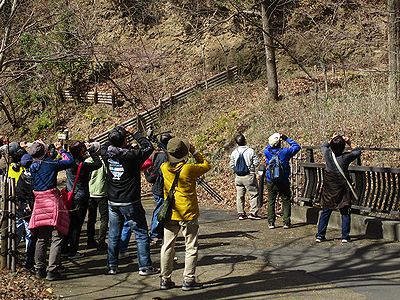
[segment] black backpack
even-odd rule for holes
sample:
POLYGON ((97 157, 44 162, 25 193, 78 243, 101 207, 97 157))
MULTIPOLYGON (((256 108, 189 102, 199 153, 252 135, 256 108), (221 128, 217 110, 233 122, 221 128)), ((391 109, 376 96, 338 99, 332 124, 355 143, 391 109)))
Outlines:
POLYGON ((250 174, 250 172, 245 160, 243 154, 247 149, 240 153, 238 149, 239 155, 234 168, 234 172, 239 176, 244 176, 250 174))
POLYGON ((273 154, 273 155, 268 164, 268 167, 267 167, 270 173, 270 178, 272 182, 277 182, 282 181, 282 180, 284 177, 284 172, 282 164, 279 158, 279 155, 280 151, 276 152, 278 153, 273 154))

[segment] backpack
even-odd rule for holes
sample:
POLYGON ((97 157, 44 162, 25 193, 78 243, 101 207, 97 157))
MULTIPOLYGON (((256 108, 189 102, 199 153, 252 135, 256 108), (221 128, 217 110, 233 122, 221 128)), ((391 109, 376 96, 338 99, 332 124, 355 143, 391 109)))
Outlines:
POLYGON ((244 176, 250 174, 250 172, 245 160, 243 154, 247 149, 240 153, 238 149, 239 155, 234 168, 234 172, 239 176, 244 176))
POLYGON ((284 177, 284 172, 282 164, 279 158, 279 155, 280 151, 279 151, 273 155, 269 162, 267 167, 270 173, 270 180, 273 182, 277 182, 281 181, 284 177))

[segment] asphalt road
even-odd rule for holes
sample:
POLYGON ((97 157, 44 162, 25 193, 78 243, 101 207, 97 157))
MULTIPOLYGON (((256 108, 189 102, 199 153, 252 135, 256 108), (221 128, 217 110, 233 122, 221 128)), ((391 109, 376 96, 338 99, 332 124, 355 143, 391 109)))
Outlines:
MULTIPOLYGON (((67 280, 52 283, 55 293, 66 299, 275 299, 279 298, 294 299, 397 299, 400 292, 400 243, 389 243, 367 240, 362 236, 353 237, 352 243, 341 245, 339 232, 334 230, 328 231, 328 241, 320 244, 314 243, 315 225, 295 224, 293 228, 285 230, 280 226, 273 230, 269 230, 265 219, 259 221, 247 220, 237 221, 235 212, 203 208, 200 220, 200 247, 197 273, 199 282, 204 283, 204 289, 195 291, 185 292, 178 287, 167 291, 159 291, 159 275, 144 277, 138 275, 135 242, 131 240, 128 257, 121 259, 119 273, 114 276, 106 275, 106 253, 82 248, 83 258, 65 261, 67 280)), ((178 285, 181 283, 184 264, 184 242, 180 236, 177 243, 177 260, 172 278, 178 285)), ((159 266, 159 247, 151 248, 152 258, 155 266, 159 266)), ((145 205, 150 213, 152 206, 151 200, 146 200, 145 205)), ((85 245, 84 235, 81 244, 85 245)))

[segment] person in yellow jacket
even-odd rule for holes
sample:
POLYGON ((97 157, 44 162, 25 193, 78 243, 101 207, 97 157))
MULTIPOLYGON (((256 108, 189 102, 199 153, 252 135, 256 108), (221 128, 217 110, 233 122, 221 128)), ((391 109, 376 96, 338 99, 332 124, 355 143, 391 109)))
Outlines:
POLYGON ((160 289, 165 290, 175 287, 175 283, 171 280, 171 276, 173 269, 173 262, 175 254, 175 242, 180 230, 185 238, 185 263, 184 276, 181 290, 188 291, 202 288, 202 284, 196 282, 195 273, 197 263, 198 251, 198 232, 199 226, 198 221, 199 213, 199 209, 196 191, 196 179, 210 170, 211 166, 204 156, 191 145, 188 140, 179 138, 172 138, 168 143, 167 147, 168 161, 161 165, 161 170, 164 181, 164 198, 165 200, 178 172, 179 174, 178 181, 175 190, 175 201, 172 212, 171 220, 164 225, 164 239, 161 251, 161 276, 160 289), (187 163, 190 152, 197 163, 187 163))

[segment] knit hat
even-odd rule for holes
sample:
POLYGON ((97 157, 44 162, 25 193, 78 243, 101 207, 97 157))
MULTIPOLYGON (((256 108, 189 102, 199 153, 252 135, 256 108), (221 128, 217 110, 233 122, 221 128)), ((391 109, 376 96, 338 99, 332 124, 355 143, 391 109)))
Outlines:
POLYGON ((31 158, 37 159, 39 160, 44 158, 47 152, 48 147, 46 144, 39 142, 34 142, 30 148, 28 153, 33 157, 31 158))
POLYGON ((271 147, 275 147, 279 145, 280 139, 281 138, 281 134, 277 133, 272 134, 268 139, 268 142, 271 147))
POLYGON ((32 156, 29 154, 24 154, 21 159, 21 165, 26 168, 29 167, 33 160, 32 156))
POLYGON ((173 163, 177 163, 182 161, 186 161, 188 158, 190 146, 189 140, 177 138, 173 138, 171 139, 170 139, 167 145, 168 158, 169 162, 173 163))

